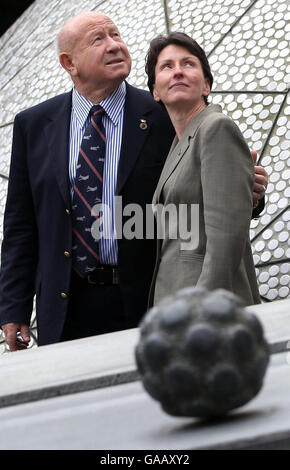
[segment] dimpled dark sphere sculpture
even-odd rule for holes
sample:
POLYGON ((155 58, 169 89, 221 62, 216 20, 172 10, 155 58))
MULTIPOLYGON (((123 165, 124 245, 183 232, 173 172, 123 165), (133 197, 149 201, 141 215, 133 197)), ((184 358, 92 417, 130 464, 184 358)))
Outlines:
POLYGON ((260 391, 269 360, 269 350, 260 322, 255 315, 244 309, 242 300, 234 294, 222 289, 211 292, 199 287, 181 289, 173 296, 165 299, 146 314, 140 325, 140 338, 135 351, 137 364, 143 385, 150 396, 160 402, 164 411, 172 415, 206 418, 222 416, 231 410, 247 403, 260 391))

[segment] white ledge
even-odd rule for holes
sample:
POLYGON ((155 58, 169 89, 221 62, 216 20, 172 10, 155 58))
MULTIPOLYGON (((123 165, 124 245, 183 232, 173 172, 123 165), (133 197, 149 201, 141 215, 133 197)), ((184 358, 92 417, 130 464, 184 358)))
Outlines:
MULTIPOLYGON (((91 390, 139 380, 134 355, 134 350, 139 338, 139 328, 128 330, 66 342, 5 354, 0 359, 1 384, 0 389, 0 407, 22 403, 91 390)), ((246 308, 258 316, 263 325, 266 338, 270 345, 272 353, 287 351, 290 338, 290 299, 252 306, 246 308)))

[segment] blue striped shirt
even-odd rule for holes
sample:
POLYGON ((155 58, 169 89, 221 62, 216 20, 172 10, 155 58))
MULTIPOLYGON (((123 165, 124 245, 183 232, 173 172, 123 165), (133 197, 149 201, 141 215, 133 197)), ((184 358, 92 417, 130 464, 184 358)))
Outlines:
POLYGON ((103 231, 113 235, 109 238, 101 238, 99 242, 99 250, 100 260, 101 264, 118 265, 118 252, 117 241, 114 237, 114 199, 117 181, 117 174, 122 138, 122 134, 126 88, 124 81, 114 92, 99 103, 93 103, 83 96, 74 88, 72 94, 72 107, 70 129, 69 162, 69 175, 71 187, 71 195, 73 195, 73 189, 80 146, 87 125, 89 121, 89 112, 93 104, 100 104, 106 112, 103 118, 103 122, 106 133, 106 152, 104 166, 102 203, 110 208, 109 219, 104 211, 103 218, 103 231))

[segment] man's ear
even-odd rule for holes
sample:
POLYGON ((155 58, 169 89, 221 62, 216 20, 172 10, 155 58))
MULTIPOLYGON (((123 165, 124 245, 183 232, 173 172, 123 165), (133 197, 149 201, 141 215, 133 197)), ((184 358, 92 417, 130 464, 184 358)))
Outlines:
POLYGON ((76 72, 76 68, 74 64, 70 54, 65 52, 59 54, 59 60, 61 65, 70 75, 74 75, 76 72))
POLYGON ((156 90, 155 85, 153 85, 153 96, 156 102, 157 100, 157 102, 160 101, 160 98, 156 90))

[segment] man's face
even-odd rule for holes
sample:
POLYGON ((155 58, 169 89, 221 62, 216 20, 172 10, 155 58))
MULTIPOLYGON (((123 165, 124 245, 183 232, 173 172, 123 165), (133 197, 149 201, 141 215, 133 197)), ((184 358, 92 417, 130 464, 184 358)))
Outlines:
POLYGON ((113 22, 107 17, 100 14, 93 18, 88 19, 81 24, 79 30, 79 40, 76 41, 72 51, 72 60, 74 64, 74 70, 73 74, 80 84, 86 87, 97 90, 107 88, 115 88, 129 75, 131 67, 131 60, 129 52, 125 44, 121 38, 119 31, 113 22))

